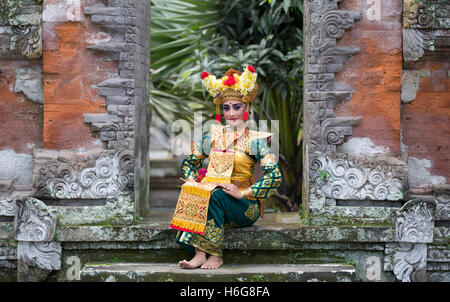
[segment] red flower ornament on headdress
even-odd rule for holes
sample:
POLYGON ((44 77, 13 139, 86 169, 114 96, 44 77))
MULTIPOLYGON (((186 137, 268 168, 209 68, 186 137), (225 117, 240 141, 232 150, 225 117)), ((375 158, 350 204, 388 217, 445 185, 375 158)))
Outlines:
POLYGON ((201 74, 201 78, 202 80, 209 76, 209 73, 207 72, 202 72, 201 74))
POLYGON ((226 78, 223 82, 223 84, 226 86, 231 86, 236 83, 236 80, 233 74, 229 74, 227 80, 226 78))

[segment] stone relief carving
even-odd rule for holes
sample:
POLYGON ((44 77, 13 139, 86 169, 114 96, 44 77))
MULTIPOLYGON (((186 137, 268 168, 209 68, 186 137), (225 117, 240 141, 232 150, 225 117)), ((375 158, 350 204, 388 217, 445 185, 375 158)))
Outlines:
POLYGON ((105 96, 108 106, 108 114, 85 114, 85 122, 90 123, 93 131, 99 133, 99 138, 104 142, 106 149, 119 151, 125 149, 134 149, 134 145, 135 97, 138 84, 134 73, 136 40, 126 38, 136 36, 136 29, 135 18, 126 18, 124 23, 124 14, 129 10, 113 5, 115 6, 88 6, 84 8, 84 14, 89 16, 91 22, 95 24, 99 24, 108 32, 104 34, 116 37, 113 41, 93 41, 95 44, 87 46, 88 49, 99 52, 106 52, 106 55, 110 56, 111 60, 118 61, 119 66, 118 71, 119 76, 107 79, 97 84, 99 95, 105 96), (121 25, 120 29, 116 24, 119 22, 121 25), (120 34, 116 33, 120 30, 120 34))
POLYGON ((19 25, 15 26, 12 26, 12 30, 13 34, 11 38, 11 51, 17 50, 21 54, 29 59, 33 59, 41 57, 42 53, 42 27, 39 25, 19 25))
POLYGON ((436 212, 436 220, 450 220, 450 198, 447 196, 437 196, 436 199, 437 203, 436 212))
POLYGON ((55 233, 57 218, 54 210, 50 209, 41 201, 32 197, 24 198, 15 199, 15 217, 14 222, 15 238, 18 242, 17 249, 17 275, 18 281, 42 281, 46 279, 52 270, 59 270, 61 266, 61 246, 59 242, 52 241, 55 233))
POLYGON ((53 270, 59 270, 61 267, 61 257, 62 249, 60 243, 56 242, 19 242, 17 250, 17 277, 19 282, 37 282, 45 280, 51 272, 53 270))
POLYGON ((35 184, 36 192, 36 196, 56 198, 75 199, 83 198, 88 199, 104 198, 116 196, 133 183, 133 170, 134 162, 131 150, 124 150, 120 152, 114 153, 110 151, 102 151, 85 160, 84 164, 80 165, 72 160, 64 162, 57 161, 56 163, 50 164, 44 160, 36 169, 39 170, 33 174, 38 177, 35 184))
POLYGON ((309 105, 310 119, 309 143, 311 152, 318 151, 336 153, 336 146, 342 144, 344 141, 344 137, 352 134, 352 126, 357 124, 360 120, 360 118, 354 117, 333 117, 332 112, 324 113, 324 111, 331 111, 321 108, 323 104, 317 103, 313 103, 309 105))
MULTIPOLYGON (((446 30, 450 29, 450 4, 445 0, 429 0, 425 1, 407 0, 403 0, 403 54, 405 62, 411 62, 419 60, 424 54, 426 50, 434 51, 436 46, 440 44, 448 45, 448 35, 446 30)), ((443 49, 445 51, 445 45, 443 49)))
POLYGON ((7 30, 3 30, 0 41, 1 50, 1 55, 9 58, 13 58, 19 54, 29 59, 33 59, 41 57, 42 53, 42 4, 35 1, 24 1, 18 5, 12 1, 2 1, 0 8, 0 25, 4 25, 7 30))
POLYGON ((61 266, 61 244, 58 242, 24 242, 22 241, 18 243, 17 254, 18 260, 30 266, 35 266, 41 269, 46 270, 59 270, 61 266))
POLYGON ((384 270, 393 272, 397 279, 404 282, 417 281, 426 281, 427 253, 427 243, 432 243, 435 235, 434 221, 435 207, 435 203, 428 200, 413 199, 404 204, 402 208, 397 213, 393 219, 393 223, 395 232, 393 243, 387 243, 385 247, 385 263, 384 270))
POLYGON ((15 210, 16 204, 14 199, 9 198, 7 199, 0 199, 0 216, 15 216, 15 210))
POLYGON ((306 68, 304 90, 306 103, 305 108, 307 119, 307 124, 309 152, 336 152, 336 144, 341 144, 345 135, 350 135, 352 126, 359 122, 358 118, 335 117, 332 110, 337 106, 338 102, 351 96, 351 87, 342 83, 336 83, 334 74, 340 72, 345 64, 351 57, 360 52, 359 48, 353 46, 343 47, 337 47, 335 42, 343 37, 346 31, 352 29, 356 20, 361 20, 361 13, 351 11, 343 11, 338 9, 338 1, 318 0, 311 0, 306 3, 307 7, 305 17, 306 22, 305 49, 306 68))
POLYGON ((411 62, 419 60, 424 54, 426 50, 434 50, 434 37, 433 32, 428 31, 419 29, 407 29, 403 28, 403 57, 406 62, 411 62))
POLYGON ((434 216, 435 206, 432 202, 416 200, 411 200, 404 204, 396 216, 394 221, 395 233, 395 241, 402 242, 414 242, 429 243, 433 241, 434 216))
POLYGON ((384 271, 392 271, 398 280, 405 282, 417 281, 426 281, 426 270, 427 248, 427 244, 423 243, 387 243, 385 248, 384 271))
POLYGON ((427 261, 428 262, 432 262, 445 263, 448 265, 450 262, 450 249, 445 246, 428 246, 427 261))
POLYGON ((446 29, 450 28, 450 4, 445 0, 428 0, 424 1, 408 0, 403 0, 403 26, 406 28, 413 28, 446 29))
POLYGON ((405 179, 398 178, 392 168, 388 166, 367 166, 355 160, 349 160, 344 157, 319 156, 312 159, 310 165, 310 180, 314 185, 311 187, 321 190, 327 198, 340 199, 369 200, 398 200, 402 199, 405 188, 405 179))
POLYGON ((442 186, 437 186, 433 189, 433 193, 435 197, 436 203, 436 210, 435 219, 438 220, 444 220, 446 221, 450 220, 450 185, 440 185, 442 186))
POLYGON ((37 242, 52 241, 56 227, 56 215, 54 211, 50 209, 42 202, 34 198, 20 198, 16 200, 16 212, 14 224, 16 235, 16 240, 29 242, 33 241, 37 242))

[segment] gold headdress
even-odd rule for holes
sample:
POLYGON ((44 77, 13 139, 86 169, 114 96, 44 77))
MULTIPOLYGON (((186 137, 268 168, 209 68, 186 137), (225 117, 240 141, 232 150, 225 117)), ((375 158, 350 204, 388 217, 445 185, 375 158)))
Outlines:
POLYGON ((255 99, 258 91, 258 86, 256 82, 257 76, 254 68, 249 64, 242 73, 234 69, 227 70, 222 78, 218 79, 215 76, 211 75, 207 72, 202 72, 201 77, 206 90, 214 97, 214 102, 216 105, 216 120, 220 122, 221 121, 220 110, 220 105, 224 103, 227 100, 236 100, 246 104, 243 121, 248 119, 249 104, 255 99))

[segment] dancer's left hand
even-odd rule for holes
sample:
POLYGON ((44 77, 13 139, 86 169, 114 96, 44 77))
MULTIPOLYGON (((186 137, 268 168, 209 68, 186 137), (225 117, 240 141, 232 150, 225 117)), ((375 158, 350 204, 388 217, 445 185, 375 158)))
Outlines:
POLYGON ((217 185, 222 188, 224 192, 233 197, 237 199, 241 199, 244 197, 242 193, 236 185, 232 184, 228 184, 218 183, 217 185))

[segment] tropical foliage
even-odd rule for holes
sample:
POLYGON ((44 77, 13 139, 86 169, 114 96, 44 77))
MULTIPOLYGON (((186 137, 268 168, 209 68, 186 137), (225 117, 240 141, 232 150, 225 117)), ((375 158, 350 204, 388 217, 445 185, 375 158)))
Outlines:
POLYGON ((195 110, 200 110, 211 119, 214 113, 213 103, 202 87, 199 75, 205 70, 220 77, 227 68, 244 69, 248 63, 254 66, 258 74, 259 96, 253 107, 254 119, 279 120, 279 129, 270 129, 279 132, 280 167, 285 181, 277 197, 279 207, 292 211, 297 211, 301 196, 302 153, 301 142, 302 120, 302 1, 250 0, 246 1, 182 0, 153 0, 151 26, 152 60, 151 102, 156 113, 164 120, 168 122, 175 119, 192 117, 195 110))

